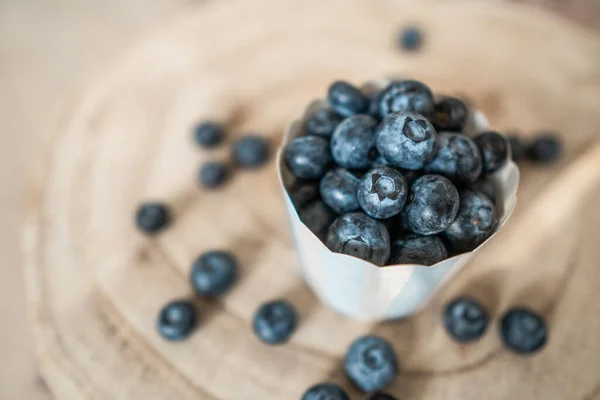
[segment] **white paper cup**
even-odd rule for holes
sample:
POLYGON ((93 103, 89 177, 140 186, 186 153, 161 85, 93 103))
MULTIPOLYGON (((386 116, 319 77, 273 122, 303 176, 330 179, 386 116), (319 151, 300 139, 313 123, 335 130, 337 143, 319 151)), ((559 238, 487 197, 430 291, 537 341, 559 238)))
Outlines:
MULTIPOLYGON (((365 321, 378 321, 395 319, 408 316, 419 310, 439 287, 470 261, 474 253, 483 247, 494 235, 489 238, 475 250, 442 261, 432 266, 425 266, 404 264, 381 267, 361 259, 342 254, 332 252, 302 223, 287 190, 296 180, 284 163, 283 150, 289 141, 303 133, 306 117, 327 104, 322 100, 317 100, 309 105, 303 118, 292 123, 287 130, 277 155, 278 175, 293 233, 299 254, 301 274, 319 299, 341 314, 365 321)), ((516 194, 519 181, 519 170, 514 162, 509 161, 503 168, 490 177, 496 188, 497 193, 496 206, 500 219, 500 228, 507 221, 516 204, 516 194)), ((472 121, 476 131, 486 129, 489 121, 478 111, 472 113, 472 121)), ((368 84, 383 87, 385 81, 368 84)))

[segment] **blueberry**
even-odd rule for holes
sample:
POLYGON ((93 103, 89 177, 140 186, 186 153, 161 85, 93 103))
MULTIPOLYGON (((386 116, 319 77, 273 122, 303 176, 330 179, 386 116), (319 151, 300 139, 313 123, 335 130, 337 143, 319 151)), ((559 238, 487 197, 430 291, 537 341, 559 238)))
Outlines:
POLYGON ((402 81, 393 81, 383 90, 379 97, 378 112, 381 119, 392 113, 403 112, 418 113, 428 118, 432 118, 434 114, 434 100, 432 92, 427 86, 420 82, 412 80, 406 80, 402 81))
POLYGON ((512 157, 513 161, 517 161, 521 160, 525 158, 527 154, 527 146, 523 139, 516 135, 509 135, 507 138, 509 145, 511 149, 512 157))
POLYGON ((303 395, 301 400, 349 400, 349 397, 345 391, 339 386, 335 384, 329 383, 322 383, 314 386, 308 389, 303 395))
POLYGON ((447 229, 455 219, 459 208, 459 196, 458 191, 454 185, 446 178, 440 175, 424 175, 414 181, 411 187, 411 199, 403 211, 403 217, 405 221, 406 227, 412 231, 421 235, 430 235, 439 233, 447 229))
POLYGON ((171 214, 166 205, 159 203, 145 203, 138 208, 136 216, 136 224, 139 230, 150 235, 155 234, 165 229, 169 225, 171 218, 171 214))
POLYGON ((480 150, 481 154, 483 172, 489 174, 496 172, 506 164, 508 160, 508 142, 503 136, 495 132, 490 131, 479 134, 472 139, 480 150))
POLYGON ((330 86, 328 92, 328 102, 333 110, 340 115, 346 117, 362 113, 366 111, 369 105, 369 101, 367 98, 359 89, 348 83, 343 81, 337 81, 330 86))
POLYGON ((327 233, 329 227, 336 218, 335 212, 328 207, 322 200, 314 200, 299 210, 299 218, 308 228, 312 232, 323 241, 327 233))
POLYGON ((229 252, 216 250, 204 253, 192 264, 191 281, 193 287, 198 294, 204 296, 215 296, 225 293, 234 284, 237 274, 237 261, 233 255, 229 252))
POLYGON ((496 189, 492 181, 485 176, 482 176, 469 186, 472 189, 478 191, 482 193, 492 201, 492 203, 496 204, 496 189))
POLYGON ((376 146, 375 148, 377 122, 372 117, 365 115, 356 115, 346 119, 338 125, 332 136, 331 143, 331 152, 336 163, 345 168, 354 169, 367 169, 378 156, 376 146))
POLYGON ((370 399, 367 400, 397 400, 396 398, 389 394, 383 393, 378 393, 368 398, 370 399))
POLYGON ((434 127, 439 131, 443 131, 462 132, 468 117, 468 109, 464 102, 457 98, 453 97, 441 97, 435 104, 435 113, 433 123, 434 127))
POLYGON ((306 122, 306 133, 310 135, 323 136, 321 137, 329 138, 333 133, 337 126, 344 118, 332 110, 330 109, 322 109, 309 116, 306 122))
POLYGON ((532 161, 543 163, 552 163, 558 160, 562 153, 562 143, 559 137, 554 134, 540 134, 534 138, 533 142, 527 150, 527 154, 532 161))
POLYGON ((447 258, 448 254, 443 242, 439 237, 434 235, 428 236, 423 236, 411 234, 393 241, 391 247, 391 255, 388 264, 392 265, 403 264, 415 264, 429 266, 433 265, 447 258))
POLYGON ((199 172, 199 180, 203 188, 210 189, 216 188, 225 183, 228 177, 228 172, 227 168, 225 164, 221 162, 216 161, 214 162, 208 162, 202 165, 199 172))
POLYGON ((422 32, 418 27, 412 26, 406 26, 402 31, 400 35, 400 44, 403 49, 409 51, 415 51, 419 49, 422 45, 423 40, 423 36, 422 32))
POLYGON ((259 339, 265 343, 273 345, 286 342, 295 330, 297 322, 297 314, 293 306, 285 300, 275 300, 261 305, 255 314, 253 320, 253 329, 259 339))
POLYGON ((339 217, 332 223, 329 229, 326 240, 326 244, 329 249, 334 252, 350 255, 373 263, 382 266, 386 264, 390 254, 390 245, 389 234, 385 225, 361 212, 352 212, 339 217))
POLYGON ((237 165, 243 168, 255 168, 265 163, 269 159, 270 148, 268 140, 260 136, 248 135, 238 138, 233 144, 233 158, 237 165))
POLYGON ((364 392, 372 392, 381 390, 393 381, 397 375, 398 371, 398 364, 395 353, 392 347, 388 342, 381 338, 376 336, 364 336, 354 341, 351 345, 346 355, 344 364, 346 372, 348 376, 358 388, 364 392))
POLYGON ((540 350, 546 345, 548 337, 547 326, 542 316, 526 308, 513 308, 506 313, 501 319, 500 324, 500 330, 501 336, 506 347, 517 353, 524 355, 529 355, 540 350))
POLYGON ((398 112, 387 115, 380 124, 377 133, 376 145, 379 152, 391 164, 395 166, 411 170, 416 170, 420 169, 434 157, 436 149, 436 131, 426 118, 419 114, 398 112))
POLYGON ((449 133, 441 133, 437 135, 438 150, 434 157, 429 164, 424 167, 426 171, 442 175, 453 181, 468 183, 474 182, 479 176, 482 170, 482 162, 480 153, 478 147, 472 140, 461 134, 449 133))
POLYGON ((196 311, 194 307, 190 302, 181 300, 169 302, 160 312, 157 321, 157 329, 160 335, 167 340, 172 341, 179 341, 185 339, 191 334, 196 324, 196 311))
POLYGON ((391 166, 391 164, 381 155, 379 155, 373 162, 371 165, 371 168, 374 168, 387 166, 391 166))
POLYGON ((383 219, 389 218, 401 212, 406 202, 408 194, 408 189, 406 181, 402 174, 396 170, 390 167, 380 167, 371 170, 363 176, 358 185, 357 195, 360 206, 364 212, 374 218, 383 219))
POLYGON ((450 336, 455 340, 462 343, 466 343, 475 341, 481 338, 487 329, 489 321, 488 316, 485 311, 476 300, 468 297, 462 297, 453 301, 446 306, 443 316, 444 325, 450 336))
POLYGON ((497 227, 498 221, 494 205, 486 196, 479 192, 467 189, 460 192, 460 204, 456 219, 444 232, 444 236, 451 245, 454 252, 464 252, 473 250, 490 237, 497 227))
POLYGON ((380 97, 383 91, 384 90, 375 90, 368 95, 369 103, 369 108, 368 106, 367 114, 369 115, 378 121, 382 120, 379 114, 379 105, 380 97))
POLYGON ((289 195, 295 207, 298 209, 305 206, 305 205, 314 200, 319 196, 319 183, 314 181, 308 181, 297 179, 292 186, 288 189, 289 195))
POLYGON ((321 137, 315 136, 305 136, 295 138, 285 147, 285 160, 286 164, 295 176, 302 179, 317 179, 324 175, 332 161, 331 154, 329 148, 329 144, 327 140, 321 137))
POLYGON ((206 148, 212 148, 217 146, 223 141, 224 137, 224 131, 223 126, 219 124, 211 121, 207 121, 199 124, 195 127, 194 132, 194 138, 196 143, 200 146, 206 148))
POLYGON ((320 183, 320 193, 323 200, 329 207, 339 214, 342 214, 351 211, 355 211, 360 209, 360 205, 357 198, 357 187, 360 180, 351 173, 342 168, 337 168, 328 172, 322 179, 320 183))

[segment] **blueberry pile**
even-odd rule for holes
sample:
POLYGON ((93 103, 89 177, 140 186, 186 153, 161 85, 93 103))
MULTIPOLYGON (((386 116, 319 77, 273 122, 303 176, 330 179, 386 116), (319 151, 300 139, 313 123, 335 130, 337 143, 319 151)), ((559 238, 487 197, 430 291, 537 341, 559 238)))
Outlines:
MULTIPOLYGON (((303 223, 333 251, 354 256, 381 266, 407 263, 425 265, 432 265, 450 256, 473 250, 485 241, 498 227, 495 186, 489 178, 507 163, 510 152, 510 143, 504 136, 492 131, 480 132, 473 136, 466 135, 466 127, 472 117, 466 104, 458 98, 445 96, 435 97, 425 84, 413 80, 393 81, 380 91, 364 91, 346 82, 338 81, 329 86, 326 105, 306 118, 302 134, 288 142, 283 154, 284 162, 296 179, 287 190, 303 223)), ((548 158, 548 146, 536 152, 548 158)))

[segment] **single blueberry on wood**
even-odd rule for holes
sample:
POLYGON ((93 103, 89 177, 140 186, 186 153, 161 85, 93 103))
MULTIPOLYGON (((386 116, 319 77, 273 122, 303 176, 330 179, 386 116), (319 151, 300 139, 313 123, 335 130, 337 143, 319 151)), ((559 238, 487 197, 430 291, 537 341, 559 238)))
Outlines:
POLYGON ((165 204, 159 203, 144 203, 138 209, 136 215, 136 224, 139 230, 150 235, 155 234, 165 229, 169 225, 171 218, 171 213, 165 204))
POLYGON ((420 49, 422 45, 423 41, 423 35, 422 30, 415 26, 407 26, 401 31, 400 36, 400 44, 403 49, 409 51, 416 51, 420 49))
POLYGON ((337 113, 342 116, 347 117, 365 112, 369 106, 369 100, 359 89, 348 83, 343 81, 336 81, 329 87, 328 94, 328 101, 331 108, 337 113))
POLYGON ((378 111, 380 118, 384 118, 390 114, 398 112, 411 113, 418 113, 430 119, 434 116, 434 99, 431 90, 424 84, 420 82, 412 80, 405 80, 401 81, 393 81, 382 91, 378 98, 378 111))
POLYGON ((464 102, 457 98, 453 97, 441 97, 435 104, 435 113, 433 121, 434 126, 438 132, 445 131, 458 132, 462 132, 465 126, 469 112, 467 107, 464 102))
POLYGON ((259 339, 265 343, 273 345, 280 344, 286 342, 295 330, 297 322, 297 314, 293 306, 285 300, 275 300, 261 305, 255 314, 253 320, 253 329, 259 339))
POLYGON ((438 147, 437 152, 431 161, 425 166, 425 170, 429 172, 442 175, 455 182, 472 183, 480 176, 482 169, 482 162, 480 152, 476 144, 470 139, 464 135, 453 133, 438 133, 437 140, 438 147))
POLYGON ((352 169, 364 169, 369 168, 378 155, 375 143, 377 134, 376 131, 377 123, 372 117, 365 115, 356 115, 346 119, 338 125, 333 134, 331 140, 331 153, 336 163, 345 168, 352 169))
POLYGON ((297 177, 301 179, 316 179, 322 177, 330 166, 332 160, 328 141, 322 137, 314 136, 297 137, 287 144, 284 155, 286 164, 292 173, 297 177))
POLYGON ((209 189, 213 189, 219 187, 225 183, 228 177, 228 171, 227 167, 224 163, 216 161, 211 161, 213 162, 208 162, 202 165, 199 172, 199 181, 202 187, 209 189))
POLYGON ((446 329, 450 336, 455 340, 462 343, 466 343, 475 341, 481 338, 486 331, 489 324, 489 318, 485 311, 476 300, 468 297, 462 297, 453 301, 446 306, 443 316, 443 321, 446 329))
POLYGON ((336 218, 336 213, 321 200, 314 200, 301 208, 298 212, 300 219, 312 233, 320 239, 323 240, 327 234, 328 229, 332 223, 336 218))
POLYGON ((330 171, 321 179, 320 186, 320 193, 323 200, 329 207, 339 214, 343 214, 347 212, 360 210, 360 205, 357 196, 357 188, 360 180, 354 175, 348 171, 342 168, 337 168, 330 171))
POLYGON ((236 140, 233 144, 233 158, 236 164, 243 168, 255 168, 260 166, 268 160, 270 152, 270 146, 268 140, 263 137, 255 135, 246 135, 236 140))
POLYGON ((384 219, 392 217, 400 213, 406 202, 408 193, 408 189, 406 181, 402 174, 396 170, 390 167, 379 167, 368 171, 362 178, 358 184, 357 189, 357 194, 358 202, 363 211, 373 218, 384 219))
POLYGON ((191 283, 196 293, 202 296, 215 296, 223 294, 234 284, 237 274, 237 259, 229 252, 216 250, 204 253, 193 263, 191 274, 191 283))
POLYGON ((207 148, 212 148, 218 145, 223 142, 224 136, 224 130, 223 126, 218 123, 210 121, 206 121, 197 125, 194 130, 194 139, 197 144, 202 147, 207 148))
POLYGON ((530 355, 540 350, 546 345, 548 338, 548 333, 546 323, 542 316, 526 308, 521 307, 511 309, 501 318, 500 325, 500 331, 502 339, 506 347, 515 352, 522 355, 530 355))
POLYGON ((392 347, 388 342, 381 338, 376 336, 364 336, 353 342, 346 354, 344 362, 345 371, 348 376, 357 387, 364 392, 375 392, 383 389, 395 379, 398 373, 398 362, 394 351, 392 347))
POLYGON ((170 341, 179 341, 188 337, 193 330, 196 324, 196 311, 193 305, 189 301, 177 300, 169 303, 160 311, 157 321, 157 331, 162 337, 170 341))
POLYGON ((559 137, 554 134, 541 134, 536 136, 527 150, 528 157, 533 161, 541 163, 552 163, 558 160, 562 154, 562 143, 559 137))
POLYGON ((481 153, 483 172, 489 174, 496 172, 500 169, 507 163, 509 146, 508 142, 504 136, 492 131, 489 131, 478 134, 472 139, 478 147, 481 153))
POLYGON ((322 383, 314 386, 308 389, 303 395, 301 400, 350 400, 346 392, 339 386, 335 384, 329 383, 322 383))
POLYGON ((332 110, 330 109, 320 109, 308 117, 305 125, 306 133, 310 135, 323 136, 321 137, 329 138, 333 133, 337 126, 344 118, 332 110))
POLYGON ((516 135, 510 135, 507 137, 510 147, 513 161, 518 161, 524 159, 527 155, 527 145, 524 140, 520 137, 516 135))
POLYGON ((407 264, 415 264, 429 266, 433 265, 447 258, 448 254, 445 246, 442 240, 437 235, 424 236, 413 234, 409 234, 393 241, 391 245, 391 253, 388 265, 407 264))

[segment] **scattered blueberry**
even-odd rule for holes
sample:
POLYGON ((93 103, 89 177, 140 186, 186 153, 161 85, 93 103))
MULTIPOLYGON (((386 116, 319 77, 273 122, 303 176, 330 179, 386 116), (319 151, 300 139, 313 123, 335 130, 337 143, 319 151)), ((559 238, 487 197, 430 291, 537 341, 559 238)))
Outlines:
POLYGON ((354 169, 364 169, 369 167, 378 156, 377 150, 375 146, 377 122, 371 117, 366 115, 356 115, 348 118, 338 125, 332 136, 331 143, 331 152, 336 163, 345 168, 354 169))
POLYGON ((145 203, 138 208, 136 216, 136 224, 139 230, 150 235, 155 234, 163 230, 169 225, 171 218, 170 212, 166 205, 159 203, 145 203))
POLYGON ((407 228, 416 233, 422 235, 430 235, 440 233, 449 227, 455 219, 459 208, 459 196, 458 191, 454 185, 446 178, 440 175, 424 175, 415 180, 411 186, 411 195, 410 200, 404 209, 403 216, 407 228))
POLYGON ((193 287, 198 294, 204 296, 216 296, 224 293, 234 284, 237 274, 237 261, 233 255, 229 252, 216 250, 207 252, 201 255, 193 264, 191 274, 191 282, 193 287))
POLYGON ((328 102, 333 110, 342 116, 347 117, 365 112, 369 106, 369 101, 367 98, 359 89, 348 83, 343 81, 337 81, 330 86, 328 92, 328 102))
POLYGON ((472 139, 481 151, 483 172, 489 174, 496 172, 506 164, 508 160, 508 142, 503 136, 495 132, 490 131, 479 134, 472 139))
POLYGON ((513 161, 517 161, 521 160, 525 158, 527 154, 527 147, 522 138, 516 135, 511 135, 507 137, 511 149, 512 157, 513 161))
POLYGON ((400 42, 401 46, 404 50, 411 51, 415 51, 419 49, 422 45, 423 40, 423 36, 422 32, 418 27, 412 26, 408 26, 403 29, 400 35, 400 42))
POLYGON ((303 395, 301 400, 349 400, 349 397, 345 391, 339 386, 335 384, 329 383, 322 383, 314 386, 308 389, 303 395))
POLYGON ((335 212, 328 207, 322 200, 314 200, 299 210, 299 218, 308 228, 312 232, 321 239, 324 239, 327 233, 329 227, 336 217, 335 212))
POLYGON ((429 266, 433 265, 447 258, 448 254, 445 246, 442 240, 437 235, 423 236, 412 234, 400 238, 392 242, 390 259, 388 263, 392 265, 403 264, 415 264, 429 266))
POLYGON ((412 170, 416 170, 420 169, 434 157, 436 150, 436 131, 426 118, 419 114, 411 113, 396 112, 386 116, 378 127, 376 146, 380 154, 393 165, 399 167, 412 170))
POLYGON ((485 241, 494 232, 498 225, 498 221, 493 203, 486 196, 479 192, 467 189, 460 192, 460 204, 456 219, 444 232, 444 236, 451 245, 454 252, 459 253, 473 250, 485 241))
POLYGON ((360 390, 367 393, 381 390, 393 381, 397 375, 398 371, 398 364, 395 353, 392 347, 388 342, 381 338, 376 336, 365 336, 358 339, 352 343, 346 355, 344 364, 347 375, 360 390))
POLYGON ((437 135, 438 150, 431 162, 425 167, 426 171, 442 175, 453 181, 468 183, 474 182, 479 176, 482 170, 482 162, 480 153, 478 147, 472 140, 461 134, 449 133, 441 133, 437 135))
POLYGON ((554 134, 540 134, 534 138, 533 142, 527 150, 527 154, 532 161, 543 163, 552 163, 558 160, 562 153, 562 143, 558 136, 554 134))
POLYGON ((493 204, 496 204, 496 189, 492 181, 483 175, 470 185, 471 189, 481 192, 485 195, 491 200, 493 204))
POLYGON ((397 399, 389 394, 383 393, 378 393, 368 398, 370 399, 367 400, 397 400, 397 399))
POLYGON ((211 121, 207 121, 199 124, 195 127, 194 132, 194 138, 197 144, 205 148, 212 148, 217 146, 223 141, 224 137, 224 131, 223 127, 219 124, 211 121))
POLYGON ((385 265, 390 255, 390 243, 389 234, 385 225, 361 212, 353 212, 338 217, 331 225, 328 232, 326 240, 326 244, 329 249, 335 252, 350 255, 373 263, 377 265, 385 265))
POLYGON ((430 119, 434 114, 434 100, 432 92, 427 86, 420 82, 412 80, 392 81, 382 92, 379 97, 378 111, 380 118, 384 118, 390 114, 398 112, 418 113, 430 119))
POLYGON ((389 218, 400 213, 406 202, 408 191, 406 180, 401 173, 390 167, 380 167, 371 170, 364 175, 358 184, 357 193, 358 202, 365 213, 374 218, 383 219, 389 218))
POLYGON ((233 145, 233 158, 238 166, 245 168, 255 168, 265 163, 269 159, 270 148, 268 140, 261 136, 247 135, 236 140, 233 145))
POLYGON ((328 138, 332 135, 337 126, 344 118, 332 110, 330 109, 322 109, 309 116, 306 122, 306 130, 307 134, 312 135, 320 136, 328 138))
POLYGON ((443 317, 444 324, 447 331, 454 340, 463 343, 473 342, 481 338, 487 329, 489 321, 488 316, 485 311, 476 300, 467 297, 463 297, 455 300, 448 304, 444 312, 443 317))
POLYGON ((319 195, 319 183, 314 181, 308 181, 297 179, 292 186, 288 191, 291 199, 295 207, 299 209, 303 207, 310 202, 316 199, 319 195))
POLYGON ((468 109, 464 102, 457 98, 453 97, 441 97, 435 104, 435 114, 433 122, 434 127, 436 128, 438 132, 444 131, 457 132, 462 132, 468 117, 468 109))
POLYGON ((320 186, 320 193, 323 200, 329 207, 339 214, 342 214, 351 211, 356 211, 360 209, 360 205, 357 196, 357 188, 360 180, 353 174, 342 168, 337 168, 330 171, 321 179, 320 186))
POLYGON ((216 188, 224 184, 228 177, 228 173, 227 166, 221 162, 215 161, 213 162, 208 162, 202 165, 199 172, 199 180, 203 188, 210 189, 216 188))
POLYGON ((196 311, 193 305, 187 301, 179 300, 168 303, 160 312, 157 321, 157 330, 162 337, 170 341, 179 341, 188 337, 194 329, 196 322, 196 311))
POLYGON ((529 355, 542 349, 547 344, 548 334, 546 324, 543 318, 535 312, 525 308, 513 308, 506 313, 502 318, 500 324, 500 333, 505 345, 510 349, 517 353, 524 355, 529 355))
POLYGON ((296 328, 297 320, 297 315, 293 306, 285 300, 276 300, 261 305, 255 314, 253 320, 253 329, 259 339, 265 343, 273 345, 283 343, 287 341, 296 328))
POLYGON ((326 139, 316 136, 305 136, 295 138, 285 147, 285 160, 286 164, 295 176, 302 179, 316 179, 322 177, 329 167, 332 161, 331 154, 329 148, 329 143, 326 139))

